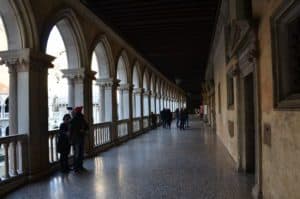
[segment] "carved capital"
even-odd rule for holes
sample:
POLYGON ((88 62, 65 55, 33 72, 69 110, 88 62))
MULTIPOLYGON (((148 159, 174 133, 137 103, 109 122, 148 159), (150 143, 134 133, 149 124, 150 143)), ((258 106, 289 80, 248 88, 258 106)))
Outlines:
POLYGON ((96 82, 97 85, 107 88, 110 88, 117 85, 118 83, 119 82, 115 81, 111 78, 106 78, 108 79, 97 79, 96 82))
POLYGON ((85 77, 85 69, 83 68, 77 68, 73 69, 64 69, 60 71, 63 73, 63 77, 68 79, 71 80, 83 80, 85 77))
POLYGON ((141 94, 145 91, 144 90, 143 88, 137 88, 133 89, 133 92, 136 94, 141 94))
POLYGON ((151 91, 149 90, 146 91, 145 90, 143 94, 146 96, 150 96, 151 95, 151 91))
POLYGON ((131 90, 133 87, 133 85, 131 84, 120 84, 118 88, 120 90, 131 90))
POLYGON ((15 71, 29 71, 29 69, 37 71, 47 70, 49 68, 53 67, 53 64, 51 63, 55 58, 55 57, 38 52, 31 50, 33 49, 26 48, 24 49, 12 50, 6 51, 2 51, 0 52, 0 56, 1 60, 0 61, 0 65, 4 64, 9 67, 10 72, 15 71))

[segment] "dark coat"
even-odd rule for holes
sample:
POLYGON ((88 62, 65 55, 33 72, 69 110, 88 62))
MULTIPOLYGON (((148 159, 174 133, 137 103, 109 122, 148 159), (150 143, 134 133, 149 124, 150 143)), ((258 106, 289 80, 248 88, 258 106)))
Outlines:
POLYGON ((57 152, 59 153, 63 153, 68 154, 70 151, 70 142, 68 134, 69 130, 69 124, 63 123, 60 126, 60 127, 57 139, 57 152))
POLYGON ((70 135, 72 143, 77 143, 84 138, 85 135, 87 130, 89 129, 88 124, 81 113, 77 113, 72 119, 70 122, 70 135))

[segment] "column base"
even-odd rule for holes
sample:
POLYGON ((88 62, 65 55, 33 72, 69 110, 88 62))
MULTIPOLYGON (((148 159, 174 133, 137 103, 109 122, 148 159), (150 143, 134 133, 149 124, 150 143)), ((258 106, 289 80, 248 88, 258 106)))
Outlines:
POLYGON ((252 189, 252 197, 255 199, 263 199, 263 194, 261 188, 259 184, 255 184, 253 188, 252 189))

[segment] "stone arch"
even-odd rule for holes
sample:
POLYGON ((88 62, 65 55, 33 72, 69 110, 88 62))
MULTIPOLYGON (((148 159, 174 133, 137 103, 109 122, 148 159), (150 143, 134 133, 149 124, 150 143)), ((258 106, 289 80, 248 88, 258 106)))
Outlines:
POLYGON ((3 20, 4 25, 7 35, 8 50, 26 48, 34 48, 38 45, 35 38, 38 38, 35 24, 31 9, 29 2, 18 2, 18 6, 13 0, 0 0, 0 16, 3 20))
POLYGON ((129 83, 129 60, 126 52, 124 51, 126 50, 122 50, 119 56, 118 57, 116 73, 117 73, 116 76, 117 79, 120 80, 120 84, 125 84, 129 83))
POLYGON ((91 50, 89 52, 89 60, 92 60, 92 56, 94 52, 96 55, 96 59, 98 64, 98 68, 99 74, 97 74, 97 77, 101 79, 105 79, 113 77, 114 70, 113 72, 113 70, 114 62, 112 54, 111 46, 106 36, 104 35, 99 35, 101 36, 97 37, 93 43, 91 50))
POLYGON ((132 78, 132 83, 134 88, 141 88, 141 75, 140 66, 138 61, 136 61, 133 67, 132 78))
POLYGON ((150 81, 149 73, 147 68, 144 69, 143 78, 143 89, 148 90, 150 89, 149 81, 150 81))
POLYGON ((155 83, 156 79, 156 78, 154 73, 152 73, 150 80, 150 88, 151 92, 156 93, 156 87, 155 89, 156 85, 155 83))
POLYGON ((74 11, 71 9, 65 9, 61 10, 51 18, 49 20, 44 27, 43 32, 41 39, 41 48, 43 52, 46 52, 47 43, 50 33, 55 25, 60 32, 64 42, 65 48, 66 46, 68 64, 69 68, 82 68, 88 65, 89 61, 88 60, 86 44, 80 23, 79 22, 74 11))
POLYGON ((156 85, 155 90, 156 94, 160 95, 161 94, 160 89, 161 84, 160 83, 161 81, 158 76, 156 79, 156 85))

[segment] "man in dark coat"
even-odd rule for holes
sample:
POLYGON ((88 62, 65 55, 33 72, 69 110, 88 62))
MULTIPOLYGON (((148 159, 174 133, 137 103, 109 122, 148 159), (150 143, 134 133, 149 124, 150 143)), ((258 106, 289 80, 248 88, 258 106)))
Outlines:
POLYGON ((88 129, 88 125, 82 113, 82 107, 76 107, 72 112, 73 117, 70 123, 70 133, 71 141, 73 145, 74 149, 74 171, 77 172, 83 170, 84 146, 84 140, 86 132, 88 129))

